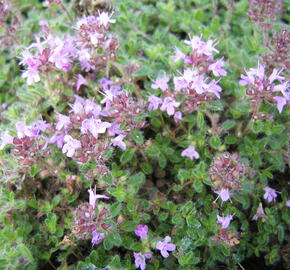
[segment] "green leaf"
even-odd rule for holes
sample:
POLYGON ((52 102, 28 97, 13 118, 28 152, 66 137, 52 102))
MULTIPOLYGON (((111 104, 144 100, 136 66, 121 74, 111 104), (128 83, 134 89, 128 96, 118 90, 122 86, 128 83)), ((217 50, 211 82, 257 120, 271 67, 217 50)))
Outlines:
POLYGON ((107 266, 103 268, 99 268, 94 265, 95 264, 89 263, 89 264, 81 262, 83 264, 79 264, 77 268, 77 270, 108 270, 112 269, 108 266, 107 266))
POLYGON ((38 165, 36 164, 34 164, 31 168, 29 172, 29 173, 31 177, 35 177, 39 170, 38 165))
POLYGON ((235 128, 236 122, 233 120, 229 120, 225 121, 222 125, 222 129, 227 130, 232 129, 234 126, 235 128))
POLYGON ((45 223, 48 227, 51 233, 55 233, 56 232, 57 216, 53 213, 49 213, 48 212, 47 217, 45 221, 45 223))
POLYGON ((225 137, 225 144, 235 144, 238 140, 236 136, 232 134, 229 134, 229 135, 225 137))
POLYGON ((220 148, 222 144, 218 136, 216 135, 215 135, 211 137, 209 142, 211 146, 215 149, 219 149, 220 148))
POLYGON ((166 159, 165 155, 161 154, 160 155, 158 159, 158 163, 160 167, 161 169, 162 167, 162 169, 166 167, 167 163, 167 159, 166 159))
POLYGON ((117 200, 121 202, 124 201, 126 193, 125 195, 125 191, 122 184, 120 183, 118 183, 116 188, 110 193, 117 198, 117 200))
POLYGON ((284 228, 281 224, 277 226, 278 239, 281 244, 284 240, 285 236, 285 232, 284 228))
POLYGON ((17 247, 17 249, 22 256, 26 257, 29 261, 29 262, 33 262, 34 260, 33 256, 29 248, 25 245, 21 243, 21 245, 20 243, 17 247))
POLYGON ((137 144, 142 145, 144 142, 143 136, 141 132, 137 130, 135 130, 134 132, 133 130, 132 137, 133 139, 137 144))
POLYGON ((121 157, 120 158, 121 163, 124 164, 125 164, 131 161, 133 157, 136 150, 136 148, 133 148, 129 149, 122 153, 121 157))
POLYGON ((173 219, 171 220, 173 224, 177 225, 178 227, 182 227, 184 224, 184 220, 181 216, 177 215, 175 215, 171 218, 173 219))
POLYGON ((277 126, 273 126, 271 129, 274 134, 280 134, 285 128, 285 126, 281 125, 275 125, 277 126))
POLYGON ((178 260, 179 264, 182 265, 187 265, 192 264, 193 252, 191 251, 185 254, 185 255, 180 257, 178 260))
POLYGON ((116 202, 112 204, 110 208, 111 217, 113 218, 113 217, 117 216, 120 212, 122 208, 122 204, 120 202, 116 202))
POLYGON ((144 173, 148 175, 151 174, 152 174, 153 170, 152 166, 151 165, 151 164, 143 162, 140 164, 141 169, 144 173))
POLYGON ((222 254, 223 252, 224 256, 229 257, 231 252, 230 251, 229 247, 228 247, 224 245, 221 246, 222 254))
POLYGON ((63 198, 59 195, 57 195, 53 198, 52 203, 53 208, 54 208, 59 204, 62 199, 63 198))
POLYGON ((181 168, 178 172, 177 178, 180 180, 182 184, 187 180, 190 179, 191 175, 190 174, 187 170, 182 169, 181 168))
POLYGON ((162 123, 157 117, 152 118, 150 120, 150 124, 155 127, 157 128, 161 127, 162 123))
POLYGON ((152 145, 148 147, 147 146, 146 151, 149 157, 159 157, 159 156, 161 153, 159 149, 156 145, 152 145))
POLYGON ((135 230, 136 230, 138 223, 133 221, 128 220, 126 221, 123 223, 122 223, 120 227, 122 231, 123 230, 129 232, 131 232, 135 230))
POLYGON ((115 246, 120 246, 122 242, 122 240, 118 232, 111 232, 106 235, 103 243, 106 250, 110 250, 111 249, 115 246))
POLYGON ((197 126, 201 129, 203 129, 205 126, 205 122, 203 114, 199 111, 197 113, 197 126))
POLYGON ((128 178, 127 184, 129 185, 138 186, 142 186, 144 184, 145 180, 145 175, 141 172, 138 173, 133 175, 128 178))
POLYGON ((195 191, 199 193, 202 192, 203 186, 203 185, 202 181, 198 180, 195 180, 193 183, 193 187, 195 190, 195 191))

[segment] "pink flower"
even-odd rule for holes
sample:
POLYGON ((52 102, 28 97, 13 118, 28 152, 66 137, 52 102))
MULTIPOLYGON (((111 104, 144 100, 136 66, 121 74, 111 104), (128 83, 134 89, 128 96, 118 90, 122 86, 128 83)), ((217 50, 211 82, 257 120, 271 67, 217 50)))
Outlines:
POLYGON ((275 96, 274 99, 277 103, 277 108, 279 112, 280 113, 281 113, 284 107, 287 103, 287 99, 285 97, 279 96, 275 96))
POLYGON ((211 56, 213 52, 214 52, 218 53, 219 51, 214 47, 215 43, 213 40, 208 40, 207 42, 203 42, 200 37, 196 36, 195 36, 188 40, 183 41, 188 45, 190 45, 192 49, 197 55, 198 56, 204 55, 207 56, 211 56))
POLYGON ((161 255, 165 258, 167 258, 169 255, 168 251, 173 251, 177 248, 176 247, 174 244, 170 243, 171 241, 171 237, 167 236, 165 237, 163 243, 162 241, 158 241, 156 245, 156 247, 159 251, 160 249, 161 255))
POLYGON ((270 74, 269 79, 270 83, 271 83, 276 80, 283 81, 285 78, 281 76, 279 76, 282 71, 282 68, 281 70, 275 69, 273 69, 273 71, 271 75, 270 74))
POLYGON ((77 82, 76 89, 78 92, 82 84, 83 85, 87 85, 88 83, 88 81, 80 74, 78 74, 77 78, 77 82))
POLYGON ((250 70, 246 73, 249 74, 251 76, 255 76, 259 78, 259 79, 263 79, 263 78, 265 74, 265 66, 259 63, 258 62, 258 67, 256 68, 250 68, 250 70))
POLYGON ((160 108, 161 111, 166 111, 169 116, 174 115, 175 111, 175 107, 176 108, 181 104, 174 99, 175 98, 170 97, 166 97, 163 101, 163 102, 160 108))
POLYGON ((258 220, 260 218, 265 219, 269 218, 265 215, 262 204, 260 202, 259 204, 259 208, 258 206, 256 214, 253 216, 252 220, 258 220))
POLYGON ((148 109, 149 111, 153 110, 157 110, 160 104, 162 104, 162 99, 153 95, 150 95, 148 98, 149 106, 148 104, 148 109))
POLYGON ((208 56, 212 55, 213 52, 218 53, 220 52, 214 47, 216 44, 214 40, 208 40, 205 45, 203 49, 203 53, 208 56))
POLYGON ((111 84, 109 88, 110 89, 105 89, 103 90, 104 94, 104 99, 102 99, 101 104, 106 104, 106 108, 107 110, 110 109, 112 103, 114 99, 114 97, 116 97, 123 93, 120 86, 118 85, 111 84))
POLYGON ((115 19, 111 19, 111 18, 113 14, 113 13, 109 15, 107 12, 101 12, 99 15, 98 20, 100 24, 106 27, 107 27, 109 23, 115 23, 116 21, 115 19))
POLYGON ((100 244, 104 238, 104 234, 103 233, 99 233, 99 232, 95 230, 95 231, 92 232, 92 241, 91 241, 94 247, 94 245, 96 245, 100 244))
POLYGON ((290 200, 286 201, 285 205, 288 207, 290 207, 290 200))
POLYGON ((72 138, 70 135, 65 135, 64 140, 65 143, 62 149, 62 151, 64 154, 65 152, 68 157, 72 157, 74 154, 76 150, 81 148, 81 144, 80 141, 77 140, 72 138))
POLYGON ((108 135, 111 136, 119 135, 121 134, 120 125, 121 124, 112 124, 108 129, 108 135))
POLYGON ((175 88, 175 91, 179 92, 180 91, 188 87, 188 82, 184 79, 183 75, 182 77, 174 77, 173 80, 175 88))
POLYGON ((48 128, 48 130, 51 129, 51 125, 42 120, 38 120, 34 125, 34 129, 35 128, 42 132, 46 131, 48 128))
POLYGON ((47 32, 48 34, 49 30, 49 26, 47 20, 43 19, 40 19, 38 23, 41 27, 41 31, 43 32, 47 32))
POLYGON ((67 116, 60 114, 57 115, 58 120, 56 124, 56 129, 59 130, 64 129, 66 130, 71 123, 70 118, 67 116))
POLYGON ((228 215, 224 217, 222 217, 218 215, 217 216, 217 223, 220 224, 222 229, 226 229, 228 228, 231 221, 233 217, 233 215, 228 215))
POLYGON ((9 135, 7 131, 2 135, 2 142, 0 148, 0 150, 4 149, 5 146, 9 144, 13 144, 13 141, 14 137, 13 137, 10 135, 9 135))
POLYGON ((107 128, 108 128, 112 125, 111 124, 107 122, 103 122, 99 119, 95 119, 91 118, 92 119, 87 119, 83 120, 81 128, 81 132, 83 133, 87 133, 88 131, 97 139, 99 134, 102 134, 106 132, 107 128))
POLYGON ((69 112, 72 112, 77 115, 85 114, 84 113, 83 99, 77 98, 76 97, 74 104, 70 104, 70 107, 73 109, 69 112))
POLYGON ((93 208, 94 210, 96 205, 96 200, 99 199, 110 199, 110 197, 104 195, 96 194, 96 185, 93 191, 91 187, 90 188, 89 190, 88 188, 89 196, 89 203, 93 208))
POLYGON ((112 142, 113 146, 116 146, 122 149, 122 150, 126 150, 126 145, 123 141, 123 140, 125 137, 124 135, 120 134, 120 135, 116 137, 113 140, 112 138, 112 142))
POLYGON ((140 253, 134 253, 135 263, 136 267, 140 268, 141 270, 145 270, 146 268, 146 263, 145 259, 147 259, 151 258, 151 254, 149 253, 144 254, 144 255, 140 253))
POLYGON ((168 88, 169 77, 164 77, 156 79, 154 83, 152 84, 152 88, 155 89, 161 89, 162 91, 166 91, 168 88))
POLYGON ((55 144, 58 148, 62 148, 64 143, 64 141, 65 133, 58 131, 56 131, 48 141, 48 143, 53 144, 55 144))
POLYGON ((113 83, 112 81, 104 77, 98 80, 98 81, 101 86, 102 90, 103 90, 105 91, 110 89, 110 87, 113 83))
POLYGON ((227 72, 223 69, 224 63, 225 62, 221 59, 218 60, 218 61, 210 65, 209 64, 208 70, 214 72, 212 73, 216 76, 226 76, 227 74, 227 72))
POLYGON ((281 92, 283 96, 289 100, 290 96, 289 98, 289 91, 287 91, 289 88, 289 82, 287 81, 283 82, 285 83, 278 84, 273 87, 273 92, 281 92))
POLYGON ((206 91, 210 92, 209 89, 210 91, 208 84, 207 86, 202 76, 197 76, 195 77, 194 77, 191 83, 191 88, 195 90, 196 93, 200 95, 201 94, 205 93, 206 91))
POLYGON ((134 231, 136 235, 140 237, 142 239, 146 239, 147 237, 148 231, 148 227, 149 226, 140 224, 136 227, 138 228, 134 231))
POLYGON ((277 193, 276 190, 273 189, 267 186, 267 187, 264 188, 265 194, 264 193, 264 197, 268 202, 272 202, 277 197, 277 193))
POLYGON ((176 47, 175 48, 175 55, 174 55, 171 57, 175 62, 180 60, 184 60, 186 56, 183 52, 176 47))
POLYGON ((250 68, 247 72, 246 70, 246 75, 241 75, 240 85, 245 86, 250 84, 254 84, 255 82, 255 78, 258 78, 260 81, 263 80, 265 72, 265 66, 258 63, 258 67, 256 68, 250 68))
POLYGON ((195 70, 188 68, 186 68, 183 73, 183 74, 182 78, 188 83, 195 82, 193 81, 200 77, 202 78, 201 76, 197 76, 196 77, 197 73, 195 70))
POLYGON ((214 192, 219 195, 218 198, 220 197, 224 203, 225 202, 228 201, 230 198, 230 193, 228 189, 222 189, 214 192))
POLYGON ((15 126, 17 133, 17 137, 20 138, 20 139, 25 137, 26 136, 30 137, 34 137, 38 135, 39 134, 39 130, 30 126, 25 125, 23 122, 17 122, 15 125, 15 126))
POLYGON ((87 72, 88 72, 95 69, 95 66, 90 62, 91 58, 91 56, 89 52, 89 49, 85 48, 81 48, 78 52, 77 54, 79 62, 80 62, 81 68, 81 69, 86 71, 87 72))
POLYGON ((174 120, 177 124, 182 118, 182 113, 180 112, 175 112, 174 116, 174 120))
POLYGON ((207 85, 206 89, 207 87, 207 92, 213 93, 218 97, 216 98, 220 98, 220 93, 222 90, 222 88, 216 83, 219 83, 215 80, 213 80, 207 85))
POLYGON ((36 69, 32 68, 28 68, 22 75, 23 78, 26 78, 27 82, 27 85, 31 85, 36 82, 39 82, 40 80, 39 71, 36 69))
POLYGON ((84 110, 86 114, 91 114, 96 118, 98 118, 101 112, 101 106, 97 104, 89 99, 86 99, 84 102, 84 110))
POLYGON ((195 157, 195 159, 199 159, 199 156, 200 158, 198 151, 197 153, 194 146, 190 146, 184 150, 181 154, 182 157, 189 157, 192 161, 195 157))

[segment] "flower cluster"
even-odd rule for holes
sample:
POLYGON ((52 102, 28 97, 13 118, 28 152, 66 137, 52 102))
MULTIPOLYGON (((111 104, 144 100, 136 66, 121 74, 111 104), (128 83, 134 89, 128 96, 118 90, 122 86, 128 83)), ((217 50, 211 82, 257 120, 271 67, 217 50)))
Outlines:
POLYGON ((273 20, 276 18, 277 14, 281 11, 282 5, 282 1, 280 0, 249 0, 249 9, 248 13, 252 21, 259 23, 262 28, 269 28, 271 25, 269 21, 267 21, 268 19, 273 20))
POLYGON ((283 29, 280 35, 278 32, 274 32, 273 38, 270 43, 271 51, 263 56, 263 64, 264 62, 268 70, 270 67, 272 71, 275 68, 282 68, 285 70, 289 70, 290 68, 290 62, 289 58, 290 52, 290 31, 286 29, 283 29))
POLYGON ((5 145, 11 145, 11 151, 13 155, 17 158, 19 162, 22 167, 22 171, 27 171, 36 161, 39 158, 47 157, 49 155, 49 151, 47 148, 46 136, 45 138, 44 133, 51 130, 51 126, 42 120, 37 120, 33 125, 27 125, 22 122, 17 122, 15 126, 17 134, 17 136, 12 136, 7 132, 4 133, 2 137, 2 143, 0 149, 4 149, 5 145))
MULTIPOLYGON (((150 241, 146 240, 148 239, 148 226, 146 225, 138 224, 136 231, 135 229, 135 234, 140 237, 143 241, 144 249, 146 253, 142 254, 143 253, 134 253, 135 263, 136 267, 138 267, 142 270, 146 270, 146 263, 145 259, 149 259, 153 255, 148 251, 150 251, 150 247, 149 245, 150 241)), ((162 256, 162 257, 166 258, 170 256, 168 252, 173 252, 176 248, 177 247, 173 244, 169 242, 171 242, 171 238, 170 236, 166 236, 163 241, 158 241, 156 244, 155 248, 159 250, 162 256)))
POLYGON ((290 102, 289 81, 286 81, 284 77, 280 76, 281 70, 274 69, 269 77, 265 75, 265 66, 259 63, 257 68, 251 68, 250 70, 246 71, 246 75, 241 75, 240 85, 244 86, 248 86, 246 93, 251 99, 254 108, 253 111, 254 117, 258 117, 257 115, 258 111, 257 104, 262 102, 268 100, 272 102, 276 102, 278 111, 281 113, 284 106, 290 102), (278 84, 274 83, 278 80, 278 84))
POLYGON ((71 104, 71 110, 69 115, 58 114, 58 119, 55 126, 56 131, 49 141, 49 142, 57 145, 67 156, 76 158, 83 163, 92 160, 96 160, 103 165, 105 161, 104 152, 110 148, 112 144, 118 146, 123 149, 126 149, 126 146, 122 139, 126 136, 120 137, 122 133, 117 123, 105 121, 101 118, 109 118, 110 114, 103 110, 100 105, 88 99, 84 99, 76 95, 74 104, 71 104), (77 134, 77 139, 71 136, 77 134), (118 135, 117 138, 113 136, 118 135))
POLYGON ((108 150, 112 145, 120 148, 125 151, 126 145, 123 140, 132 130, 141 128, 146 124, 143 120, 138 119, 138 115, 144 111, 144 104, 142 101, 136 102, 131 95, 109 80, 104 78, 100 80, 101 88, 101 93, 105 96, 100 103, 105 105, 104 108, 100 105, 88 99, 84 99, 75 95, 75 103, 71 105, 71 109, 69 116, 58 114, 58 120, 56 124, 56 132, 49 142, 54 143, 68 156, 78 158, 82 163, 92 159, 98 160, 103 165, 104 151, 108 150), (70 134, 75 132, 77 130, 81 139, 80 141, 73 138, 70 134))
POLYGON ((15 44, 17 30, 18 30, 20 26, 20 22, 19 18, 13 11, 13 7, 10 1, 6 3, 2 1, 0 1, 0 30, 1 28, 0 41, 1 49, 6 48, 15 44))
POLYGON ((84 203, 78 206, 78 207, 75 211, 75 218, 73 223, 73 227, 72 234, 79 239, 88 239, 92 238, 92 244, 95 245, 99 244, 104 238, 107 231, 110 226, 106 223, 105 223, 107 219, 109 214, 108 210, 104 204, 98 204, 97 209, 99 211, 95 211, 96 207, 96 199, 109 199, 109 197, 102 195, 96 194, 96 186, 94 190, 90 189, 88 190, 89 194, 89 203, 84 203))
POLYGON ((74 61, 80 65, 81 69, 87 72, 97 68, 102 69, 109 60, 115 59, 118 42, 111 34, 107 33, 109 23, 113 23, 114 21, 106 12, 102 12, 98 17, 91 16, 80 19, 76 24, 75 28, 76 32, 76 36, 66 36, 62 38, 54 37, 50 32, 48 26, 45 27, 46 31, 39 36, 36 37, 36 41, 23 51, 22 56, 21 64, 25 66, 25 70, 22 76, 27 80, 28 85, 41 81, 40 74, 47 74, 54 70, 67 71, 71 70, 74 61))
POLYGON ((75 102, 70 105, 71 109, 67 115, 58 113, 56 122, 53 126, 41 120, 32 125, 28 126, 21 122, 16 124, 17 137, 13 137, 7 132, 3 134, 1 148, 2 149, 8 144, 13 144, 12 153, 19 158, 21 164, 27 166, 33 166, 37 156, 47 156, 49 152, 48 145, 54 144, 67 156, 75 159, 82 163, 93 161, 97 162, 96 169, 90 172, 91 176, 96 175, 106 175, 109 171, 105 164, 109 157, 108 154, 114 146, 124 150, 127 148, 124 140, 129 133, 133 130, 142 128, 145 124, 144 120, 138 119, 138 115, 144 111, 144 101, 135 102, 132 96, 118 85, 107 79, 100 79, 101 91, 104 96, 100 105, 89 99, 85 99, 75 95, 75 102))
MULTIPOLYGON (((120 86, 105 78, 98 80, 101 86, 101 90, 104 97, 101 103, 105 105, 104 111, 104 115, 114 119, 114 125, 111 127, 110 132, 112 134, 114 133, 120 135, 119 137, 121 140, 123 136, 130 134, 133 130, 142 128, 145 126, 145 122, 141 116, 145 111, 145 102, 141 99, 135 99, 129 92, 122 90, 120 86), (122 125, 123 127, 125 123, 122 136, 118 129, 122 125)), ((116 140, 115 142, 120 148, 124 148, 116 140)))
POLYGON ((214 238, 215 241, 225 244, 231 247, 238 244, 239 242, 238 237, 238 233, 236 232, 232 232, 228 231, 228 229, 233 218, 233 215, 221 216, 217 215, 217 222, 220 226, 219 235, 218 235, 215 237, 214 238))
POLYGON ((166 76, 156 79, 152 86, 153 89, 160 89, 162 97, 159 97, 155 95, 150 95, 148 99, 149 104, 148 109, 151 110, 156 110, 160 107, 160 111, 166 111, 168 115, 173 116, 175 121, 178 122, 182 117, 182 113, 188 114, 199 108, 201 104, 206 104, 216 98, 220 98, 220 93, 222 90, 216 79, 209 79, 211 74, 217 77, 227 76, 227 72, 223 68, 225 62, 221 59, 215 60, 212 54, 220 52, 215 47, 215 43, 212 39, 206 42, 202 41, 200 37, 195 36, 189 40, 185 40, 185 43, 190 47, 190 54, 185 54, 177 48, 175 50, 175 55, 171 58, 175 61, 182 60, 186 66, 182 72, 177 72, 181 75, 173 77, 174 91, 171 91, 169 85, 168 85, 170 78, 166 76), (177 101, 182 99, 182 102, 177 101))
POLYGON ((90 16, 82 18, 77 22, 75 27, 77 34, 76 42, 76 46, 78 49, 77 55, 82 69, 86 71, 94 70, 96 66, 100 68, 104 68, 104 67, 109 60, 114 60, 116 57, 116 52, 118 45, 117 39, 107 32, 110 23, 115 23, 115 19, 111 19, 111 15, 105 12, 101 12, 98 16, 90 16))
POLYGON ((247 166, 239 161, 239 157, 237 153, 232 154, 225 152, 219 156, 214 159, 210 167, 209 172, 211 178, 214 191, 219 195, 223 202, 230 200, 230 191, 236 191, 240 190, 242 181, 247 171, 247 166))

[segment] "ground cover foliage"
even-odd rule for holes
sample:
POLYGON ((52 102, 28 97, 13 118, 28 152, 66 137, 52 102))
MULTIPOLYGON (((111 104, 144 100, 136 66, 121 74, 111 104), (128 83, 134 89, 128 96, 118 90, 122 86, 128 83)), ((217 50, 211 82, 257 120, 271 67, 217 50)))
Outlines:
POLYGON ((0 188, 0 269, 73 269, 84 270, 115 269, 258 269, 286 269, 290 266, 289 205, 289 66, 289 3, 285 1, 184 0, 180 1, 130 0, 108 2, 92 6, 93 1, 16 1, 0 1, 0 88, 1 175, 0 188))

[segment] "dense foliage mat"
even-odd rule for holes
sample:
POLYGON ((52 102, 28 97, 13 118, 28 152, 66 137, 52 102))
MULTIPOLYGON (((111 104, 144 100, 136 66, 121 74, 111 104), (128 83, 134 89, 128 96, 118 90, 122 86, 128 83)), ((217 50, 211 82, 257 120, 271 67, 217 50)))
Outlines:
POLYGON ((0 1, 0 88, 0 131, 1 135, 0 156, 0 269, 76 269, 80 270, 149 269, 258 269, 286 269, 290 267, 289 126, 289 47, 290 43, 289 20, 289 2, 269 0, 180 0, 98 1, 92 0, 0 1))

